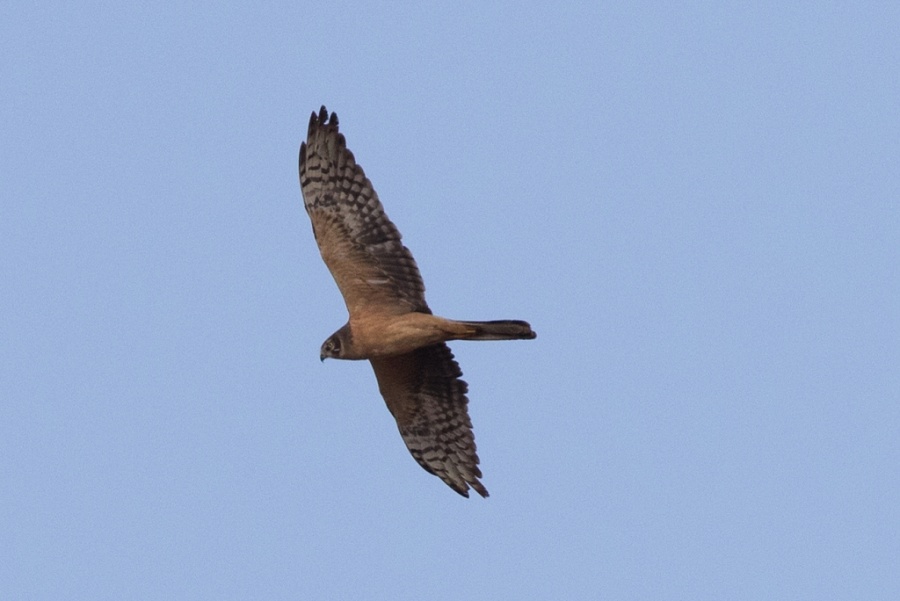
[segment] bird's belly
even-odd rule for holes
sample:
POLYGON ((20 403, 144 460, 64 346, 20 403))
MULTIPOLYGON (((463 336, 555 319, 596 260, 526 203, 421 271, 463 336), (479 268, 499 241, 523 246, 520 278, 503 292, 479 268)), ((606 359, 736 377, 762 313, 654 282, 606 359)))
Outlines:
POLYGON ((441 327, 443 320, 430 314, 410 313, 361 323, 351 323, 354 346, 367 357, 393 356, 409 353, 417 349, 447 340, 449 334, 441 327))

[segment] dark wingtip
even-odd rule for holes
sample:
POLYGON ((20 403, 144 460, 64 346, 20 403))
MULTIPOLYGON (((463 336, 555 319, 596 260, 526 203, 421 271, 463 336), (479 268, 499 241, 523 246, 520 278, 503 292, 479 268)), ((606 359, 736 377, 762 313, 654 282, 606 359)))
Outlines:
POLYGON ((328 111, 325 105, 322 105, 318 112, 313 111, 310 117, 308 129, 308 138, 314 130, 320 127, 329 126, 337 129, 338 123, 338 118, 336 113, 332 112, 329 117, 328 111))
POLYGON ((445 482, 452 489, 460 495, 466 498, 470 498, 469 487, 476 491, 481 497, 486 498, 490 496, 487 490, 479 480, 475 479, 471 481, 467 480, 461 484, 445 480, 445 482))
POLYGON ((476 480, 475 482, 470 483, 472 487, 481 497, 486 498, 490 496, 487 490, 480 482, 476 480))
POLYGON ((329 113, 325 105, 322 105, 317 116, 313 112, 313 119, 318 121, 319 125, 329 125, 337 127, 338 123, 338 115, 332 111, 329 118, 329 113))

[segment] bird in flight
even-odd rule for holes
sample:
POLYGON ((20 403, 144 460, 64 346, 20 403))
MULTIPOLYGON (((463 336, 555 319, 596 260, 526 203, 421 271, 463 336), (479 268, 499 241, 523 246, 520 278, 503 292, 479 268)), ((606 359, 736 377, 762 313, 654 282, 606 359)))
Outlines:
POLYGON ((355 159, 338 127, 338 117, 324 108, 311 114, 306 142, 300 144, 299 175, 303 199, 322 258, 339 287, 349 313, 349 321, 322 344, 319 357, 370 361, 383 397, 413 458, 427 471, 467 498, 470 487, 485 498, 489 493, 479 479, 482 475, 467 407, 467 384, 446 340, 499 340, 532 339, 537 336, 527 322, 518 320, 482 321, 457 321, 434 316, 426 303, 423 282, 418 267, 395 225, 388 218, 371 183, 355 159))

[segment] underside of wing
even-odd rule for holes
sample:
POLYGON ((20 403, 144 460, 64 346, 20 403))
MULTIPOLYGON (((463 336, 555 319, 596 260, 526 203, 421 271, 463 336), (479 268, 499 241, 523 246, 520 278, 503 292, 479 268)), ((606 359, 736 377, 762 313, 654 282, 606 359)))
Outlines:
POLYGON ((338 130, 338 118, 333 112, 330 116, 323 105, 318 114, 313 113, 310 120, 307 141, 301 145, 299 160, 300 183, 305 204, 321 254, 341 291, 351 316, 362 311, 401 313, 412 311, 428 312, 421 275, 409 250, 403 245, 399 231, 387 216, 371 183, 346 146, 345 138, 338 130))
POLYGON ((485 498, 489 493, 479 480, 481 474, 471 422, 467 409, 467 384, 460 378, 462 373, 448 346, 441 343, 419 349, 406 355, 371 359, 380 390, 390 411, 396 420, 403 439, 412 455, 425 470, 437 476, 458 493, 468 498, 469 486, 485 498))

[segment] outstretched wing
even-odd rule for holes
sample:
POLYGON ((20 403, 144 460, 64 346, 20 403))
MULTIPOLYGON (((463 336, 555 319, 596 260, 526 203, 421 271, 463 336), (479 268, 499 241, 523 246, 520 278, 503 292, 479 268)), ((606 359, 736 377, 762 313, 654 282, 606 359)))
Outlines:
POLYGON ((416 263, 408 249, 402 244, 400 233, 387 216, 371 183, 346 146, 345 138, 338 130, 338 118, 323 106, 318 114, 313 113, 310 118, 307 141, 301 144, 299 158, 300 183, 304 201, 322 257, 333 276, 343 296, 351 317, 362 312, 398 314, 414 311, 429 312, 424 296, 424 285, 416 263))
POLYGON ((448 346, 441 343, 419 349, 406 355, 370 359, 382 394, 390 411, 396 420, 401 434, 412 455, 425 470, 439 477, 459 494, 468 497, 468 488, 472 488, 483 497, 488 497, 488 492, 479 480, 482 476, 471 424, 467 409, 467 385, 460 377, 462 373, 448 346))

